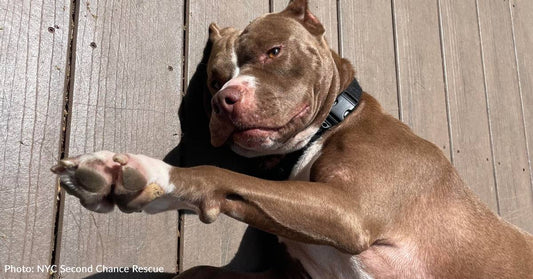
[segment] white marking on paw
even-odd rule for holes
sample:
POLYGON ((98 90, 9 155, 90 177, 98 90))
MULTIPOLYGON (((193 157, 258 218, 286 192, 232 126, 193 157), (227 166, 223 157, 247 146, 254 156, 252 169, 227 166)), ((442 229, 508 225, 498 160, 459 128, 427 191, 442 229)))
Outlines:
POLYGON ((148 185, 154 183, 158 185, 162 188, 165 193, 169 193, 173 192, 176 188, 174 184, 170 180, 170 171, 172 167, 164 162, 163 161, 139 154, 133 155, 129 155, 135 157, 139 160, 138 161, 144 168, 148 185))

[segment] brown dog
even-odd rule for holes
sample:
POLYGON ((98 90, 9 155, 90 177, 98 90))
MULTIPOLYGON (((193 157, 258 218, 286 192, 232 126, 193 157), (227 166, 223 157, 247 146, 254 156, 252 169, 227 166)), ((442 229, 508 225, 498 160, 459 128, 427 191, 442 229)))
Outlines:
POLYGON ((415 135, 407 126, 384 112, 376 100, 364 92, 360 98, 352 65, 330 50, 323 36, 324 28, 307 7, 307 1, 293 0, 283 12, 266 15, 255 20, 242 32, 210 26, 213 49, 208 68, 208 83, 213 96, 209 128, 213 147, 228 145, 238 154, 249 157, 265 156, 278 158, 279 164, 297 155, 288 181, 275 181, 262 179, 211 166, 178 168, 145 156, 102 151, 60 161, 52 170, 59 174, 64 189, 78 197, 84 206, 98 212, 109 212, 116 203, 121 210, 156 212, 179 208, 195 210, 203 222, 212 222, 222 213, 278 236, 290 255, 305 269, 272 270, 258 274, 239 274, 214 268, 199 268, 183 274, 183 278, 330 278, 533 278, 533 237, 504 222, 477 199, 463 182, 439 148, 415 135))

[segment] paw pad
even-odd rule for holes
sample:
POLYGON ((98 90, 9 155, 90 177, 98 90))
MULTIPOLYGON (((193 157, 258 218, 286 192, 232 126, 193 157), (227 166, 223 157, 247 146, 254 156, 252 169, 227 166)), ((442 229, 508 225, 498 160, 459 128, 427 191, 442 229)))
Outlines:
POLYGON ((93 193, 97 193, 105 187, 107 186, 106 180, 97 172, 93 169, 86 167, 79 167, 75 172, 74 176, 77 184, 81 186, 86 190, 93 193))
POLYGON ((127 166, 123 166, 122 169, 122 179, 123 187, 127 190, 134 192, 132 191, 137 191, 141 190, 147 185, 147 181, 145 177, 137 170, 133 168, 127 166))

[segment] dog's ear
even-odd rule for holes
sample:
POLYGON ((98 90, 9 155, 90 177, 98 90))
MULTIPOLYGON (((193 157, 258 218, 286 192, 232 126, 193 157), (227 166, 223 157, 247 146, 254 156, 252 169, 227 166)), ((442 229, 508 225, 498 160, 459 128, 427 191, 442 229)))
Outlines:
POLYGON ((209 26, 209 39, 212 43, 213 42, 217 39, 221 37, 220 30, 220 29, 216 23, 211 23, 209 26))
POLYGON ((325 30, 323 26, 320 22, 315 15, 313 15, 309 9, 308 4, 308 0, 291 0, 286 8, 281 13, 281 14, 292 17, 298 20, 308 31, 314 35, 319 36, 324 34, 325 30))

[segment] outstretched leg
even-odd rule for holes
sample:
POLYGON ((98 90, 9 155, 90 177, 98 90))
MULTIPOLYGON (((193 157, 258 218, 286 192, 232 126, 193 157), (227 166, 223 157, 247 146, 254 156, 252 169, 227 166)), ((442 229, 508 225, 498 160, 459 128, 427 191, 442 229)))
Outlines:
POLYGON ((297 241, 331 246, 350 254, 357 254, 370 246, 374 232, 362 229, 361 219, 353 205, 358 203, 358 197, 345 190, 342 184, 300 181, 269 181, 210 166, 187 168, 172 167, 162 161, 141 155, 125 154, 115 154, 106 150, 63 160, 51 170, 60 175, 62 184, 68 192, 79 197, 83 205, 89 209, 100 212, 110 211, 115 203, 124 212, 143 211, 151 213, 174 209, 190 209, 198 213, 201 220, 207 223, 213 222, 222 213, 270 233, 297 241))

